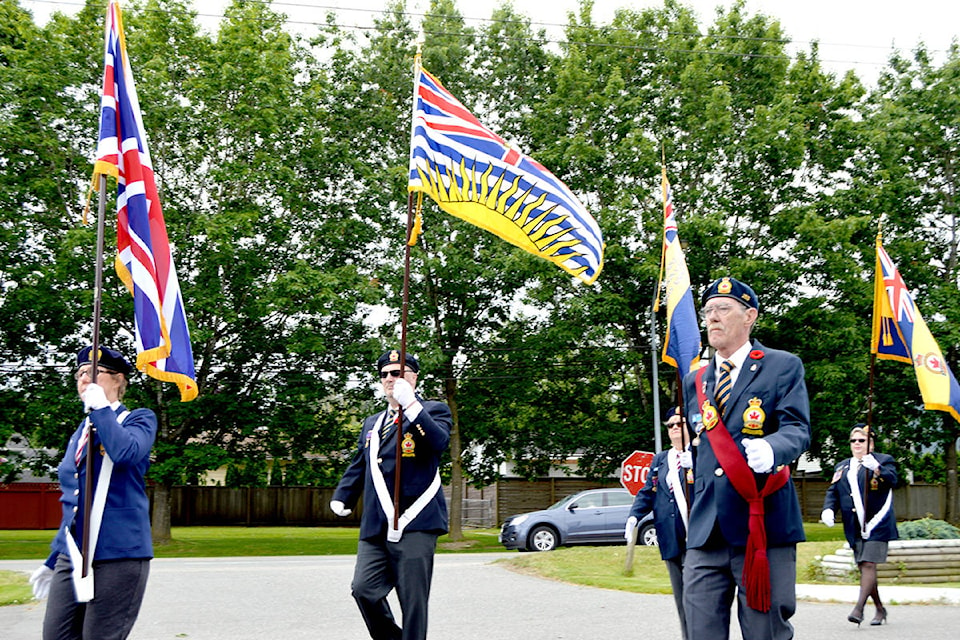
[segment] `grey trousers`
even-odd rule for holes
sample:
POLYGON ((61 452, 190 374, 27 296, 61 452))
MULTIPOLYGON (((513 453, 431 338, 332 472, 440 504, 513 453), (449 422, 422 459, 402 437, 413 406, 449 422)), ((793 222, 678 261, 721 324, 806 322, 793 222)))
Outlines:
POLYGON ((683 640, 688 640, 686 621, 683 599, 684 595, 683 577, 684 553, 679 556, 665 561, 674 596, 675 604, 677 609, 681 627, 681 636, 683 640))
POLYGON ((375 541, 360 540, 352 585, 352 594, 358 605, 372 640, 425 640, 427 635, 428 605, 433 569, 437 534, 415 531, 404 533, 399 542, 375 541), (395 588, 401 608, 403 627, 398 626, 386 598, 389 592, 395 588))
POLYGON ((42 640, 122 640, 127 638, 137 618, 144 594, 149 573, 150 559, 137 559, 95 562, 93 566, 94 584, 94 598, 86 603, 77 603, 72 577, 72 563, 66 555, 60 555, 57 560, 50 588, 43 624, 42 640))
POLYGON ((789 619, 796 611, 796 545, 768 548, 767 553, 770 567, 771 607, 766 614, 748 607, 742 577, 745 550, 741 547, 727 547, 687 549, 683 574, 684 606, 689 637, 695 639, 725 640, 729 639, 730 611, 735 593, 738 601, 738 618, 743 638, 751 640, 791 640, 794 636, 794 629, 789 619))

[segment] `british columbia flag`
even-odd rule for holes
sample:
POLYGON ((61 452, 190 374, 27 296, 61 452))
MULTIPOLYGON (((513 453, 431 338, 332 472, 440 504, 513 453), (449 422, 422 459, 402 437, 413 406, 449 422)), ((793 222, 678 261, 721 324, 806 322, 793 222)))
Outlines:
POLYGON ((182 402, 197 397, 194 363, 186 315, 159 199, 132 73, 125 46, 119 2, 110 0, 106 13, 104 68, 99 137, 94 170, 94 181, 101 175, 111 175, 117 179, 117 206, 118 214, 116 271, 133 296, 137 368, 154 378, 178 384, 182 402))
POLYGON ((588 284, 594 282, 602 269, 604 245, 599 225, 567 186, 542 165, 509 144, 482 124, 439 81, 420 66, 418 57, 416 71, 408 191, 426 193, 446 212, 482 228, 533 254, 548 260, 588 284))
POLYGON ((882 245, 880 233, 876 239, 876 264, 871 352, 876 354, 877 358, 895 360, 913 364, 925 408, 948 412, 960 422, 960 387, 946 362, 936 341, 929 330, 899 272, 882 245))

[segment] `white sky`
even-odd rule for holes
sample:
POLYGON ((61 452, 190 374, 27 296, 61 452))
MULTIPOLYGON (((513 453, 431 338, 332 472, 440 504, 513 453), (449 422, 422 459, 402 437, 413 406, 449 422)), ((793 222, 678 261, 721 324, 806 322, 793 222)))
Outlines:
MULTIPOLYGON (((748 13, 761 13, 779 19, 786 33, 804 50, 812 40, 819 40, 821 59, 829 70, 840 74, 852 67, 866 83, 872 85, 894 47, 908 55, 921 40, 933 52, 943 52, 960 33, 960 3, 955 0, 747 0, 748 13)), ((338 10, 341 24, 369 26, 375 13, 386 7, 386 0, 277 0, 272 3, 275 10, 286 13, 295 26, 309 30, 309 24, 321 21, 326 12, 332 9, 338 10)), ((516 9, 547 30, 550 36, 560 39, 568 12, 578 10, 579 0, 511 0, 516 9)), ((617 8, 639 9, 662 6, 662 0, 594 0, 594 22, 608 23, 617 8)), ((54 11, 75 12, 82 6, 82 0, 20 0, 21 6, 31 11, 41 23, 54 11)), ((454 0, 469 24, 477 24, 490 17, 492 10, 502 0, 454 0)), ((732 0, 686 0, 683 4, 695 8, 702 28, 712 23, 716 6, 730 6, 732 0)), ((223 0, 194 0, 195 7, 212 29, 227 2, 223 0)), ((413 14, 422 14, 429 5, 429 0, 407 0, 408 11, 413 14)), ((935 63, 943 60, 943 53, 934 56, 935 63)))

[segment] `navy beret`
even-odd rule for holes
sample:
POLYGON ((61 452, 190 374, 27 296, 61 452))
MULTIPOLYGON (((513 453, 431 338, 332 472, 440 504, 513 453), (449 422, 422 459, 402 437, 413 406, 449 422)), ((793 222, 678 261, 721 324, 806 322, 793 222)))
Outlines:
MULTIPOLYGON (((389 364, 398 364, 400 361, 400 352, 394 349, 388 351, 381 355, 377 362, 377 372, 381 371, 383 367, 389 364)), ((405 355, 406 369, 415 373, 419 373, 419 364, 416 358, 408 352, 405 355)))
MULTIPOLYGON (((98 366, 126 375, 130 374, 133 368, 132 366, 119 352, 109 348, 101 346, 99 347, 98 362, 98 366)), ((76 362, 77 368, 87 365, 92 364, 92 346, 87 346, 80 350, 77 355, 76 362)))
POLYGON ((665 411, 663 415, 663 421, 664 423, 668 422, 670 418, 676 415, 681 415, 680 407, 672 406, 665 411))
POLYGON ((725 297, 734 299, 749 308, 759 310, 759 305, 757 296, 751 287, 731 277, 723 277, 714 281, 704 292, 701 299, 701 306, 705 305, 708 300, 717 297, 725 297))

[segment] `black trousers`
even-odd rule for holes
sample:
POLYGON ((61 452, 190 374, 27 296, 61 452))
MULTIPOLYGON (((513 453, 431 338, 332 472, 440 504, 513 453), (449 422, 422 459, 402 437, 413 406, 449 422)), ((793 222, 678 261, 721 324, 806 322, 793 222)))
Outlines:
POLYGON ((427 636, 428 602, 433 570, 437 535, 430 532, 405 532, 399 542, 394 543, 383 540, 374 541, 360 540, 352 586, 352 592, 372 640, 424 640, 427 636), (402 629, 396 622, 386 598, 392 588, 396 590, 402 613, 402 629))
POLYGON ((94 562, 93 566, 94 584, 94 598, 86 603, 77 603, 72 577, 72 563, 66 555, 59 555, 50 587, 44 620, 42 636, 43 640, 123 640, 128 637, 139 613, 149 573, 150 559, 136 559, 94 562))

